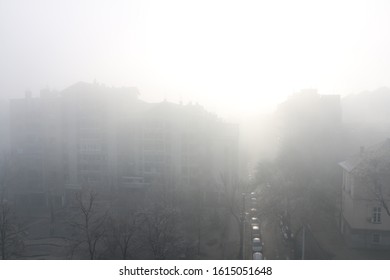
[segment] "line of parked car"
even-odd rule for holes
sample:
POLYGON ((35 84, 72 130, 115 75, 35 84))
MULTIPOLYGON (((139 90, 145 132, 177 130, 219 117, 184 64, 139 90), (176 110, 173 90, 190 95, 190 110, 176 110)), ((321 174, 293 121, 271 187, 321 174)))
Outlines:
POLYGON ((280 221, 279 226, 280 224, 281 233, 285 242, 292 240, 294 237, 294 236, 289 227, 284 216, 282 215, 280 215, 280 221))
POLYGON ((261 239, 260 226, 260 222, 258 218, 257 207, 256 209, 257 204, 257 200, 256 193, 252 192, 250 197, 251 201, 251 205, 250 216, 251 216, 250 221, 251 229, 252 251, 252 259, 255 260, 263 260, 263 245, 264 245, 261 239))

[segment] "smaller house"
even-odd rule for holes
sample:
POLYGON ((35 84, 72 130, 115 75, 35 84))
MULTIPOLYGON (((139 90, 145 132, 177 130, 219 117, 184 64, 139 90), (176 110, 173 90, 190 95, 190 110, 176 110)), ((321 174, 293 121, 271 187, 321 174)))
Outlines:
POLYGON ((390 143, 390 139, 369 148, 365 149, 362 147, 359 153, 338 164, 343 168, 343 175, 340 223, 341 232, 348 246, 355 248, 390 249, 390 143))

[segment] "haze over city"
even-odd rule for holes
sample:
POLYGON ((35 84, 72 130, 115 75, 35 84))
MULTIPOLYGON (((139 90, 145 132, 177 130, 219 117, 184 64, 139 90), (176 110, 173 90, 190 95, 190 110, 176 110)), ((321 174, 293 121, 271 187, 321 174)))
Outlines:
POLYGON ((237 119, 273 111, 277 104, 293 93, 306 88, 317 88, 321 94, 338 94, 343 96, 388 85, 390 70, 388 50, 390 46, 389 17, 390 5, 388 1, 153 1, 28 1, 19 0, 15 1, 0 1, 0 33, 2 40, 0 51, 0 87, 2 96, 23 96, 25 90, 30 89, 35 95, 44 87, 60 90, 77 81, 97 82, 112 86, 134 86, 140 89, 142 98, 148 101, 195 102, 224 117, 237 119))
POLYGON ((390 1, 250 1, 180 1, 26 0, 0 0, 0 259, 200 260, 291 260, 390 259, 390 1))

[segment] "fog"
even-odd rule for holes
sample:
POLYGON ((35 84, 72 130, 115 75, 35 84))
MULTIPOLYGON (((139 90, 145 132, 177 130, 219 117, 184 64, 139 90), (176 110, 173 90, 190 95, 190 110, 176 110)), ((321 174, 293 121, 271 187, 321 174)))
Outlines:
POLYGON ((1 71, 0 83, 2 95, 11 96, 22 96, 26 88, 36 92, 45 87, 61 90, 77 81, 98 82, 111 86, 137 86, 147 101, 160 101, 165 98, 174 102, 198 102, 208 109, 225 117, 234 118, 252 116, 260 112, 270 112, 289 95, 303 88, 318 88, 322 94, 334 94, 345 95, 384 86, 388 84, 389 62, 389 3, 384 1, 328 1, 321 3, 310 1, 204 1, 189 2, 185 1, 65 1, 0 1, 0 33, 3 38, 0 51, 1 71))
POLYGON ((0 197, 0 249, 2 259, 371 259, 389 259, 390 241, 389 181, 390 121, 390 55, 390 5, 388 1, 198 1, 0 1, 0 197))

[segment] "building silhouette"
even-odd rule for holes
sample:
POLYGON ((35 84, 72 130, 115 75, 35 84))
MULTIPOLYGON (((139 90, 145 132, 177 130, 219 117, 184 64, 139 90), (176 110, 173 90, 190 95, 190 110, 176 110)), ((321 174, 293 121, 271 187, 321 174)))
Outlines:
POLYGON ((13 168, 19 175, 14 181, 15 202, 25 208, 63 207, 70 203, 71 197, 84 186, 93 187, 108 196, 115 193, 125 197, 133 197, 134 202, 140 201, 148 189, 168 187, 176 191, 185 190, 201 193, 204 199, 212 197, 216 198, 226 185, 231 186, 238 183, 238 126, 224 122, 198 105, 181 105, 168 102, 150 103, 142 101, 136 88, 114 88, 101 85, 79 82, 59 92, 47 90, 42 90, 39 97, 34 97, 28 92, 24 98, 10 100, 10 152, 13 168))

